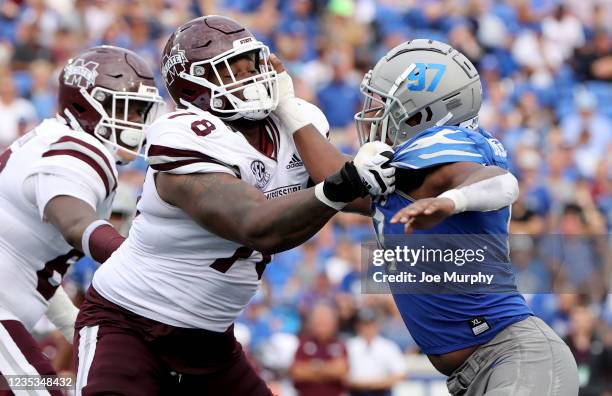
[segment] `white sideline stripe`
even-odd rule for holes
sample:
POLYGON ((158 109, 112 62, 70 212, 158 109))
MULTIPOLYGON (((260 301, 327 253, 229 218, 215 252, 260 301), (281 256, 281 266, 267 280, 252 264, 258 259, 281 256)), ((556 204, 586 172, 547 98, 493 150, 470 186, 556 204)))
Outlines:
MULTIPOLYGON (((28 375, 37 376, 39 375, 37 371, 27 360, 11 336, 7 329, 0 323, 0 372, 5 375, 28 375)), ((47 390, 40 389, 36 390, 11 390, 17 396, 49 396, 50 394, 47 390)))
POLYGON ((92 327, 84 327, 79 332, 78 358, 79 362, 77 371, 76 388, 76 396, 81 396, 83 387, 87 386, 88 374, 90 369, 95 355, 99 326, 97 325, 92 327))

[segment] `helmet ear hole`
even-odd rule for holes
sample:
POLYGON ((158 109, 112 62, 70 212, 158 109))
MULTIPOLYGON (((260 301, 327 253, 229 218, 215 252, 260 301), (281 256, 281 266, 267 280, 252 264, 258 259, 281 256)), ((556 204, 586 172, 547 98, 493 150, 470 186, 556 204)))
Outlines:
POLYGON ((410 117, 404 122, 411 127, 413 127, 419 125, 421 122, 423 117, 422 112, 418 112, 410 117))
POLYGON ((187 88, 183 88, 181 91, 182 94, 188 97, 190 97, 194 95, 195 93, 195 91, 187 88))
POLYGON ((87 110, 84 107, 79 104, 75 102, 71 104, 75 110, 81 114, 85 112, 87 110))

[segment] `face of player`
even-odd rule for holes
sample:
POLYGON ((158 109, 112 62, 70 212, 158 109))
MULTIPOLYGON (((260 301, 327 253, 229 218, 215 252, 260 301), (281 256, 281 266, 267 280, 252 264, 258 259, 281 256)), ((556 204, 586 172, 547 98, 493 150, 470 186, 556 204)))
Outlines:
MULTIPOLYGON (((256 58, 254 53, 250 53, 246 54, 241 54, 229 60, 231 72, 225 65, 219 65, 219 74, 221 78, 221 82, 217 81, 212 81, 218 85, 225 84, 230 84, 234 82, 233 78, 235 78, 236 82, 253 76, 259 74, 259 69, 256 63, 256 58)), ((234 92, 234 95, 243 100, 245 99, 242 90, 234 92)), ((216 76, 215 78, 212 80, 216 80, 216 76)))
MULTIPOLYGON (((117 100, 115 107, 115 113, 118 118, 137 123, 145 123, 152 106, 152 102, 130 99, 127 105, 124 100, 117 100), (126 105, 127 107, 127 115, 125 114, 126 110, 126 105)), ((113 114, 112 101, 110 100, 102 104, 107 114, 113 114)))
MULTIPOLYGON (((128 101, 120 100, 116 100, 114 112, 112 106, 112 101, 110 100, 103 104, 104 107, 107 114, 113 114, 120 119, 140 124, 146 124, 147 118, 153 105, 151 102, 131 99, 128 101)), ((138 147, 127 144, 126 139, 122 139, 122 135, 124 131, 120 128, 116 128, 117 139, 116 143, 127 150, 134 150, 138 147)), ((131 162, 138 156, 134 153, 122 150, 118 150, 117 153, 123 163, 131 162)))

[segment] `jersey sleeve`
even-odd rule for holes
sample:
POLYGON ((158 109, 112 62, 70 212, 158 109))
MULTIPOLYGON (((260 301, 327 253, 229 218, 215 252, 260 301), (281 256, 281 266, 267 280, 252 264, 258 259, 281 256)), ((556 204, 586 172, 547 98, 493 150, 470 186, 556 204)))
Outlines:
POLYGON ((485 165, 505 165, 505 152, 498 141, 478 131, 474 131, 463 128, 440 127, 428 130, 398 147, 393 158, 392 165, 400 168, 415 169, 422 169, 438 165, 459 162, 473 162, 485 165), (499 150, 499 156, 495 153, 499 150))
POLYGON ((40 174, 34 174, 28 177, 24 182, 24 195, 29 202, 37 208, 41 220, 44 219, 44 211, 50 200, 60 195, 71 196, 85 202, 95 211, 98 203, 103 197, 100 191, 96 191, 92 186, 82 182, 78 179, 74 178, 70 178, 62 175, 42 173, 40 174))
MULTIPOLYGON (((44 197, 47 202, 56 195, 71 195, 84 200, 95 209, 98 203, 107 198, 116 189, 117 183, 116 169, 110 156, 101 145, 86 138, 66 135, 55 139, 48 145, 32 168, 25 180, 27 183, 31 177, 38 175, 36 186, 36 196, 44 197)), ((43 203, 37 198, 38 204, 43 203)), ((40 210, 44 209, 43 205, 40 210)))
POLYGON ((240 172, 237 166, 231 162, 235 154, 235 150, 225 134, 230 132, 225 126, 220 123, 196 117, 190 113, 178 113, 176 118, 169 117, 158 121, 152 125, 148 133, 148 143, 146 151, 147 162, 151 168, 157 171, 178 174, 205 173, 225 173, 240 177, 240 172))

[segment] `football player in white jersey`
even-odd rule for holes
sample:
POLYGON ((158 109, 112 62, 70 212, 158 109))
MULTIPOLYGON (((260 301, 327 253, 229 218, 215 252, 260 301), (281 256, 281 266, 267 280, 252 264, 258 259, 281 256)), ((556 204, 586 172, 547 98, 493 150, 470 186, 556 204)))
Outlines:
POLYGON ((296 123, 291 113, 278 106, 277 74, 270 62, 268 49, 238 22, 219 16, 206 16, 192 20, 179 28, 167 42, 162 59, 162 73, 167 89, 180 109, 158 119, 148 130, 146 151, 150 165, 136 216, 128 238, 115 254, 98 270, 77 319, 77 394, 91 395, 112 394, 135 395, 177 394, 236 395, 272 395, 262 379, 254 372, 233 335, 233 323, 256 292, 271 254, 299 245, 316 233, 336 212, 358 198, 393 191, 394 173, 385 165, 391 152, 381 143, 358 155, 359 160, 344 163, 339 171, 314 187, 308 189, 309 177, 291 139, 281 130, 306 128, 326 136, 329 125, 319 108, 300 100, 300 112, 307 116, 307 123, 296 123))
MULTIPOLYGON (((117 180, 116 163, 127 163, 136 157, 144 141, 144 127, 152 120, 157 109, 163 102, 155 87, 152 70, 141 57, 130 51, 116 47, 103 46, 93 48, 70 60, 60 74, 57 118, 48 119, 12 144, 0 156, 0 308, 0 373, 4 375, 53 375, 53 370, 29 332, 45 313, 71 343, 73 338, 76 309, 61 286, 62 278, 70 264, 85 254, 103 263, 124 239, 104 220, 109 216, 117 180)), ((62 394, 56 390, 39 390, 29 394, 62 394)))

